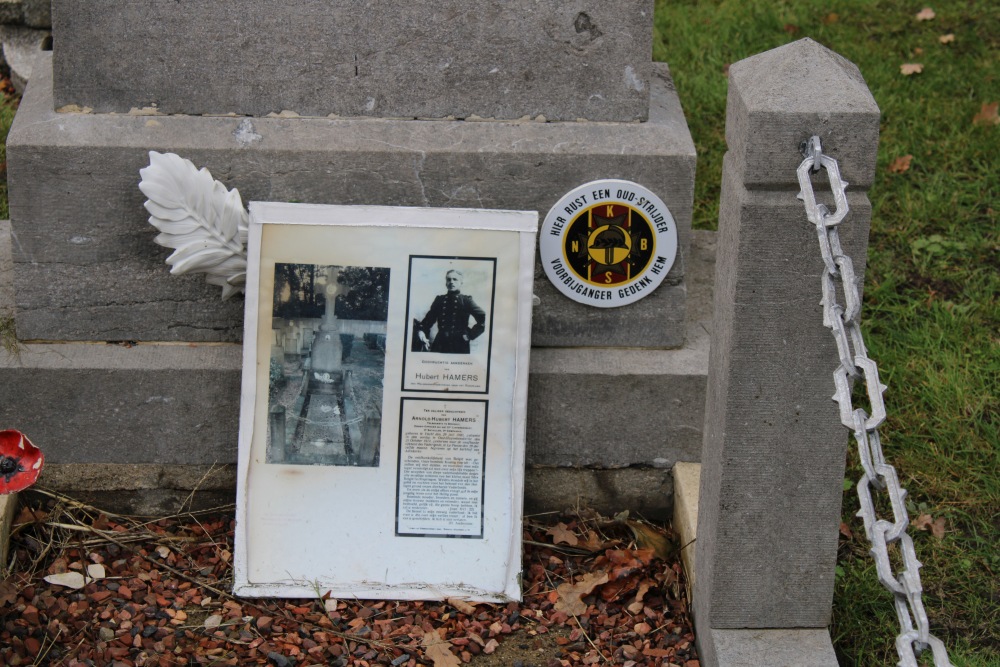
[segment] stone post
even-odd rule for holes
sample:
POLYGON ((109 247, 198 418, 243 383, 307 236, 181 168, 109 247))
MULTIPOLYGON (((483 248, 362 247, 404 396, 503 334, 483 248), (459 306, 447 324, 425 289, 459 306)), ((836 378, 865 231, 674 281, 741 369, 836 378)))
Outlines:
POLYGON ((294 322, 290 322, 283 332, 282 336, 285 355, 288 355, 293 357, 298 354, 298 344, 296 339, 297 333, 294 322))
MULTIPOLYGON (((849 435, 839 422, 832 373, 839 363, 832 336, 822 323, 820 276, 823 268, 815 229, 806 219, 796 178, 800 142, 818 134, 825 153, 838 160, 849 189, 850 212, 839 233, 860 277, 864 272, 871 207, 865 193, 874 178, 880 113, 857 67, 809 38, 734 63, 730 69, 726 132, 729 149, 724 160, 696 551, 695 617, 702 665, 833 666, 837 664, 826 627, 830 621, 846 450, 849 435)), ((814 178, 816 192, 828 191, 825 175, 814 178)))
POLYGON ((325 290, 326 302, 322 323, 316 332, 312 346, 311 359, 311 371, 315 374, 327 374, 326 383, 318 386, 326 393, 333 390, 333 385, 340 386, 342 382, 342 358, 343 352, 341 339, 339 333, 340 329, 335 312, 336 297, 340 289, 337 282, 340 272, 336 267, 328 267, 325 290))
POLYGON ((270 460, 274 462, 284 462, 285 458, 286 440, 286 411, 283 406, 275 404, 269 409, 269 425, 271 440, 271 455, 270 460))

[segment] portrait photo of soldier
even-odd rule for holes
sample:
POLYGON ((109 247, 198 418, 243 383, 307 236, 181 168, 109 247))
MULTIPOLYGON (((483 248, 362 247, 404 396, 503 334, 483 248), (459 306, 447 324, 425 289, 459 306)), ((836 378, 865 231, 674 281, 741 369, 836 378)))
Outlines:
POLYGON ((414 321, 413 326, 415 334, 413 341, 413 351, 449 354, 470 354, 471 342, 483 334, 486 327, 486 312, 471 295, 462 293, 465 278, 464 271, 454 268, 446 271, 444 277, 445 293, 436 296, 423 318, 414 321))

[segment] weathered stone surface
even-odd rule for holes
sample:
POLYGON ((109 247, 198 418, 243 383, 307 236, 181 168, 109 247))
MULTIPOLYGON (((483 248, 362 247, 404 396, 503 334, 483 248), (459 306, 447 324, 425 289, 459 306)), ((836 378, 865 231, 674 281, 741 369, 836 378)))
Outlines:
POLYGON ((0 0, 0 24, 19 24, 23 22, 23 11, 22 0, 0 0))
POLYGON ((7 64, 10 70, 10 79, 17 92, 23 93, 32 71, 32 65, 38 54, 51 45, 51 35, 49 31, 29 28, 18 25, 1 25, 0 30, 0 41, 3 51, 3 59, 7 64))
POLYGON ((598 468, 618 468, 639 465, 669 469, 675 462, 700 460, 709 348, 710 314, 715 255, 715 232, 694 231, 692 236, 686 280, 690 298, 683 348, 671 350, 557 349, 536 348, 532 349, 529 384, 527 464, 541 466, 588 466, 598 468))
POLYGON ((148 0, 108 0, 101 2, 54 0, 52 14, 58 41, 56 60, 56 105, 74 104, 109 113, 154 106, 166 113, 261 115, 286 110, 309 116, 329 115, 424 118, 459 117, 514 118, 543 116, 549 120, 633 121, 647 118, 651 61, 653 2, 649 0, 574 0, 556 3, 527 0, 469 5, 458 0, 412 0, 404 4, 385 0, 360 4, 341 0, 284 0, 278 12, 269 0, 230 0, 223 2, 148 0))
POLYGON ((13 265, 11 247, 11 226, 9 221, 0 219, 0 318, 13 317, 15 305, 13 282, 13 265))
POLYGON ((682 359, 698 354, 692 349, 657 351, 590 349, 534 349, 532 353, 529 388, 527 461, 529 465, 613 467, 636 465, 671 467, 676 461, 698 461, 702 434, 707 362, 698 369, 685 370, 682 359))
POLYGON ((153 516, 171 515, 180 511, 215 508, 235 502, 236 464, 212 465, 109 463, 92 464, 80 463, 50 464, 46 463, 39 482, 47 488, 108 511, 153 516))
MULTIPOLYGON (((728 155, 724 165, 715 308, 707 401, 697 548, 700 614, 709 615, 712 628, 767 627, 823 627, 829 623, 847 437, 830 397, 833 392, 832 372, 838 359, 832 336, 822 323, 820 280, 823 266, 814 229, 808 224, 796 190, 750 191, 740 188, 728 155)), ((840 228, 844 249, 853 258, 859 278, 863 275, 871 206, 863 192, 849 195, 852 218, 840 228)))
POLYGON ((22 0, 23 21, 25 25, 31 28, 42 29, 48 29, 52 27, 51 0, 22 0))
MULTIPOLYGON (((208 465, 107 463, 103 464, 75 464, 46 464, 40 481, 45 487, 109 511, 150 515, 172 514, 183 509, 198 509, 216 507, 234 502, 236 490, 236 464, 208 465)), ((671 510, 671 479, 668 470, 635 468, 612 470, 553 468, 529 468, 525 474, 525 508, 528 513, 559 511, 579 506, 592 507, 608 516, 627 509, 654 520, 667 520, 671 510)))
POLYGON ((710 314, 715 256, 715 232, 695 231, 692 235, 686 281, 690 298, 683 348, 672 350, 559 349, 533 348, 529 375, 528 442, 526 457, 528 465, 615 468, 639 465, 669 468, 677 461, 700 461, 711 323, 710 314))
POLYGON ((137 186, 139 169, 148 164, 148 150, 173 151, 204 167, 248 200, 486 208, 546 211, 567 191, 584 182, 610 176, 636 181, 656 191, 671 209, 679 229, 681 256, 657 293, 627 308, 628 326, 623 325, 624 309, 597 322, 594 311, 581 318, 575 304, 542 279, 535 284, 544 308, 536 310, 533 334, 540 345, 679 346, 683 329, 681 286, 690 228, 695 152, 677 97, 665 69, 659 68, 653 82, 650 121, 626 124, 360 120, 140 116, 52 112, 50 58, 42 54, 8 139, 11 216, 19 242, 15 250, 18 321, 21 338, 36 340, 238 341, 241 337, 242 302, 219 302, 219 288, 208 287, 200 276, 171 277, 163 261, 169 252, 155 245, 137 186))
POLYGON ((805 38, 732 64, 729 73, 730 84, 727 105, 726 135, 734 167, 746 186, 784 186, 803 158, 798 149, 800 143, 814 134, 820 136, 824 147, 835 148, 843 178, 855 188, 869 188, 873 182, 875 171, 875 155, 870 148, 879 142, 879 115, 878 108, 858 68, 846 59, 809 38, 805 38), (741 137, 752 137, 750 141, 740 140, 741 137))
POLYGON ((0 423, 27 433, 45 451, 47 463, 150 463, 190 465, 234 462, 236 457, 241 364, 241 348, 237 345, 171 345, 27 344, 16 357, 0 352, 0 423))
POLYGON ((683 328, 688 294, 679 272, 684 271, 685 258, 678 254, 674 269, 679 273, 667 278, 654 292, 632 305, 616 308, 597 308, 574 301, 562 295, 546 276, 540 262, 536 266, 534 292, 541 302, 533 310, 532 343, 541 347, 571 347, 582 346, 648 348, 676 348, 684 345, 683 328))
POLYGON ((634 468, 610 470, 571 468, 528 468, 525 473, 525 514, 565 510, 569 508, 584 507, 592 508, 606 515, 612 515, 626 509, 655 520, 665 520, 669 518, 672 508, 672 479, 668 469, 634 468))
MULTIPOLYGON (((830 331, 823 326, 820 278, 824 269, 814 228, 806 219, 794 168, 801 162, 796 145, 774 145, 775 126, 794 126, 804 139, 814 132, 825 132, 824 152, 840 160, 844 173, 863 174, 878 148, 874 140, 861 151, 843 154, 837 139, 878 123, 878 110, 872 105, 859 115, 831 115, 828 100, 853 95, 859 79, 833 54, 814 57, 817 45, 803 41, 734 65, 730 70, 731 100, 757 99, 759 86, 781 99, 806 96, 790 106, 794 114, 776 117, 768 106, 750 108, 748 120, 728 130, 729 151, 724 162, 713 323, 698 515, 696 617, 700 645, 719 629, 774 628, 824 628, 830 621, 847 436, 831 397, 838 357, 830 331), (770 186, 744 187, 752 166, 783 150, 789 155, 771 160, 770 186), (807 75, 825 85, 803 91, 798 82, 807 75), (779 79, 784 80, 789 90, 779 89, 779 79)), ((863 189, 847 195, 852 213, 839 228, 844 250, 852 259, 860 282, 864 272, 871 208, 863 189)), ((707 667, 719 664, 762 664, 754 661, 726 663, 712 659, 712 646, 706 644, 707 667)), ((819 659, 790 658, 781 664, 828 664, 819 659)))
POLYGON ((17 92, 24 93, 24 89, 31 77, 31 68, 39 54, 51 45, 52 37, 48 30, 38 30, 18 25, 5 25, 0 27, 0 41, 3 45, 3 58, 10 70, 10 81, 17 92))
POLYGON ((813 629, 765 629, 743 630, 729 629, 725 630, 715 629, 698 630, 701 665, 716 665, 720 667, 827 667, 837 667, 838 663, 829 633, 825 628, 813 629))

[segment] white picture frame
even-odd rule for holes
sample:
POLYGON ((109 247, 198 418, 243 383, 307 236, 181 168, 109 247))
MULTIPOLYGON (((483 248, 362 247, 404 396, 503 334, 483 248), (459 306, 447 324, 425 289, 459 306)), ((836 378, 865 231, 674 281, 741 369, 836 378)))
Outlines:
POLYGON ((520 601, 521 531, 532 281, 538 215, 532 212, 251 202, 237 485, 237 519, 234 559, 234 594, 253 597, 347 597, 365 599, 442 599, 453 597, 486 602, 520 601))

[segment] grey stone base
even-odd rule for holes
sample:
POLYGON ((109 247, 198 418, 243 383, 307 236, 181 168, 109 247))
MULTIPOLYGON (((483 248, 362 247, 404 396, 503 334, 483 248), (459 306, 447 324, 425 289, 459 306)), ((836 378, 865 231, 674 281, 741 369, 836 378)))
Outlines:
POLYGON ((25 432, 45 452, 48 463, 153 463, 187 465, 236 462, 241 365, 241 348, 236 345, 121 345, 60 343, 24 345, 16 357, 0 351, 0 424, 25 432))
POLYGON ((652 295, 624 309, 591 309, 560 295, 536 265, 535 291, 540 300, 533 330, 535 345, 675 348, 683 344, 686 264, 692 206, 695 150, 667 69, 658 66, 651 87, 650 119, 646 123, 409 121, 376 119, 256 118, 53 113, 51 56, 43 53, 34 65, 32 79, 7 141, 11 217, 17 240, 14 244, 19 336, 24 340, 237 342, 242 336, 242 301, 238 297, 222 304, 219 289, 206 285, 202 276, 172 277, 163 261, 170 252, 154 244, 155 229, 149 224, 138 185, 139 170, 148 164, 148 150, 175 152, 240 192, 243 200, 533 210, 544 214, 572 187, 600 178, 623 178, 648 186, 664 200, 677 222, 681 254, 662 285, 652 295))
MULTIPOLYGON (((26 432, 45 450, 49 463, 205 465, 234 463, 236 455, 241 347, 234 344, 154 344, 122 345, 61 343, 24 345, 16 357, 0 352, 0 423, 26 432)), ((562 351, 543 351, 530 373, 527 457, 530 466, 562 466, 578 474, 578 467, 623 468, 642 466, 668 469, 676 461, 697 459, 705 386, 705 373, 678 374, 677 357, 696 357, 692 350, 662 352, 610 351, 603 358, 619 366, 610 373, 562 351), (651 363, 642 366, 644 355, 651 363)), ((659 484, 646 488, 620 484, 598 492, 595 498, 612 498, 615 494, 648 495, 648 502, 657 504, 664 491, 659 484)), ((573 491, 561 492, 561 498, 590 497, 589 486, 604 487, 604 482, 587 482, 589 471, 581 477, 572 477, 573 491)))
MULTIPOLYGON (((158 344, 28 343, 16 357, 0 351, 0 425, 25 431, 47 453, 46 484, 80 493, 100 492, 136 511, 148 512, 185 498, 190 489, 222 494, 232 491, 230 477, 201 477, 213 465, 229 469, 236 461, 241 346, 235 344, 158 344)), ((533 511, 561 509, 581 503, 609 511, 630 508, 656 517, 667 514, 672 506, 669 468, 677 461, 698 460, 708 352, 707 318, 714 251, 714 233, 695 232, 690 285, 697 299, 690 311, 687 346, 679 350, 534 350, 529 378, 527 506, 533 511)), ((9 225, 0 221, 0 314, 9 310, 11 267, 9 225)))
POLYGON ((779 629, 709 629, 698 625, 697 630, 697 641, 701 667, 837 667, 838 663, 829 633, 825 628, 779 629))

